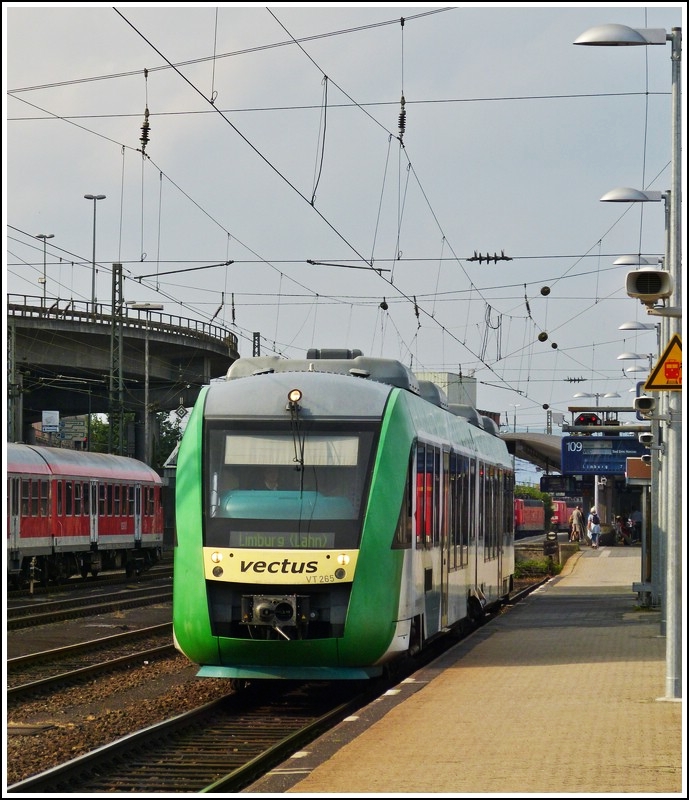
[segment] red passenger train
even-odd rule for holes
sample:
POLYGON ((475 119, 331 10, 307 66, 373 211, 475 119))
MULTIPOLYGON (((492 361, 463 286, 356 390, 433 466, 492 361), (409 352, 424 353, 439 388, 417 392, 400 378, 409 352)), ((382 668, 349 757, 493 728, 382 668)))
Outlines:
POLYGON ((65 580, 73 575, 97 575, 100 570, 124 569, 128 575, 139 574, 158 561, 161 555, 164 522, 161 501, 162 478, 151 468, 137 460, 119 456, 21 444, 8 444, 6 450, 7 480, 7 546, 8 576, 10 584, 21 587, 31 577, 43 583, 65 580))

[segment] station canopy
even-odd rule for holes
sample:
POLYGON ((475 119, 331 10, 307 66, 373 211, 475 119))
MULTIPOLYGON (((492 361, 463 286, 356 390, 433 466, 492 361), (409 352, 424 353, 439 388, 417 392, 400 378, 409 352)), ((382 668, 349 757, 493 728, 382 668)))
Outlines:
POLYGON ((562 443, 562 437, 557 435, 533 433, 514 432, 516 433, 501 433, 500 437, 506 442, 509 452, 517 458, 531 463, 546 473, 561 473, 562 443))

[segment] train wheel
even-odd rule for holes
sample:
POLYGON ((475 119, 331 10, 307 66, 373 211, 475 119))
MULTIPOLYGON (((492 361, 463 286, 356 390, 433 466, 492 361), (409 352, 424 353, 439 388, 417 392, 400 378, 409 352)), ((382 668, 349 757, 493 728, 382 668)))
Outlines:
POLYGON ((230 679, 230 687, 232 691, 236 692, 240 692, 245 690, 248 685, 248 681, 245 679, 230 679))
POLYGON ((130 579, 134 577, 135 572, 135 568, 133 563, 128 561, 125 567, 125 571, 127 579, 130 579))
POLYGON ((92 569, 91 572, 92 577, 96 578, 98 576, 99 572, 99 570, 97 569, 92 569))
POLYGON ((80 574, 83 579, 85 579, 88 577, 89 571, 87 567, 82 566, 80 569, 80 574))

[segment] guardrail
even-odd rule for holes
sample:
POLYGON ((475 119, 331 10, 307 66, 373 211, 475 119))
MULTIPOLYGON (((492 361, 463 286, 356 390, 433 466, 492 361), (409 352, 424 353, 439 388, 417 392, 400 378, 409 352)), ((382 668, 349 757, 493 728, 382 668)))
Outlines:
MULTIPOLYGON (((214 343, 221 343, 236 352, 238 348, 238 336, 224 327, 204 322, 196 319, 173 315, 158 310, 142 309, 134 309, 124 305, 120 319, 125 328, 174 333, 177 335, 214 343)), ((111 326, 115 319, 111 305, 97 303, 94 307, 90 302, 58 299, 45 302, 40 297, 9 294, 7 298, 7 316, 34 319, 43 319, 68 320, 93 324, 104 324, 111 326)))

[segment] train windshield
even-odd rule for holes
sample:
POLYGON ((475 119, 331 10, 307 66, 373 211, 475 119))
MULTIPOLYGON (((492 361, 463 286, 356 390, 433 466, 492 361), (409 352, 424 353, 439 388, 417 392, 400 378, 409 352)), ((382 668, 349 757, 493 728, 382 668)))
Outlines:
POLYGON ((305 548, 309 549, 352 548, 357 546, 369 477, 371 458, 375 433, 374 429, 362 430, 360 424, 355 428, 312 427, 295 432, 262 427, 251 430, 244 427, 230 428, 226 425, 209 425, 206 432, 206 545, 211 546, 259 548, 305 548))

